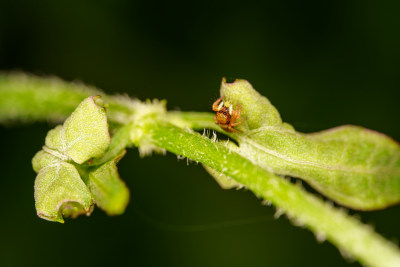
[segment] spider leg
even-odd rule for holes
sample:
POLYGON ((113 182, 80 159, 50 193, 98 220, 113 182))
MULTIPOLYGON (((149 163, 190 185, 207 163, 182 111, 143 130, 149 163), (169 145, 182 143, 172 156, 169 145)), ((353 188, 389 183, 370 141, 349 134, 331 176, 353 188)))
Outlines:
POLYGON ((241 114, 241 105, 242 104, 238 103, 236 108, 232 113, 232 117, 233 121, 235 121, 240 118, 241 114))
POLYGON ((244 121, 244 119, 238 122, 236 122, 229 124, 232 126, 236 126, 242 124, 244 121))
POLYGON ((215 101, 212 106, 212 110, 215 111, 219 111, 220 107, 219 106, 220 102, 224 99, 221 97, 215 101))
POLYGON ((242 131, 239 131, 233 128, 231 124, 229 124, 227 128, 228 128, 229 131, 236 133, 240 133, 242 131))
POLYGON ((235 111, 236 115, 236 119, 239 119, 241 115, 242 108, 240 103, 238 103, 237 106, 236 111, 235 109, 236 113, 235 111))
POLYGON ((243 123, 244 120, 243 120, 239 122, 236 121, 240 118, 241 114, 241 110, 242 110, 240 102, 239 104, 238 102, 237 107, 232 113, 232 118, 230 124, 232 126, 236 126, 242 123, 243 123))

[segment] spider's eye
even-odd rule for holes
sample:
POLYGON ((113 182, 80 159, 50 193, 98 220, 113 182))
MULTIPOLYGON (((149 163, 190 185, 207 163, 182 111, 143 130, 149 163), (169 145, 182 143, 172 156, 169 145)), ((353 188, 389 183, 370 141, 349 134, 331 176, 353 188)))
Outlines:
POLYGON ((225 112, 222 114, 227 115, 227 113, 225 112))
POLYGON ((220 110, 219 113, 222 113, 224 111, 220 110))

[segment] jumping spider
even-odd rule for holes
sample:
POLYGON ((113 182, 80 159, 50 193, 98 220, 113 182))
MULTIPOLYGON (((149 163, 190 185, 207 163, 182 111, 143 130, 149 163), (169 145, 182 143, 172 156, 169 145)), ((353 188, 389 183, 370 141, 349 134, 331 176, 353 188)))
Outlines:
POLYGON ((241 124, 243 120, 239 122, 237 121, 240 117, 241 113, 241 107, 240 103, 238 103, 236 108, 234 111, 233 108, 232 103, 231 103, 227 101, 224 102, 222 97, 221 97, 214 102, 212 106, 213 111, 217 112, 216 113, 215 118, 214 116, 215 123, 228 132, 237 132, 235 133, 241 132, 233 128, 234 127, 241 124))

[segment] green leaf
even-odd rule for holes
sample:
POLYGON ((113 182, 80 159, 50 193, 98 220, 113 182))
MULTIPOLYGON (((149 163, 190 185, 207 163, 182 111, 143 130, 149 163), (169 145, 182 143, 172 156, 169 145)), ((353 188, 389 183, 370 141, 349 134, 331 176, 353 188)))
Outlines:
POLYGON ((352 126, 344 126, 313 134, 305 134, 297 132, 288 124, 280 122, 278 113, 265 97, 258 94, 247 81, 239 80, 231 84, 222 83, 221 92, 233 103, 240 103, 243 107, 242 113, 246 118, 250 130, 235 136, 240 146, 237 152, 269 171, 282 175, 286 175, 303 179, 324 195, 343 205, 354 209, 365 210, 372 210, 384 208, 400 201, 400 148, 399 144, 383 134, 360 127, 352 126))
POLYGON ((64 128, 62 125, 58 125, 47 133, 45 141, 45 145, 49 148, 54 150, 58 150, 61 153, 65 154, 66 150, 66 144, 64 128))
POLYGON ((43 150, 39 150, 41 151, 37 152, 32 160, 32 165, 35 172, 38 173, 42 168, 53 165, 57 164, 59 160, 58 158, 48 153, 43 150))
POLYGON ((80 164, 94 157, 100 157, 106 150, 110 144, 110 137, 108 131, 107 117, 104 108, 100 107, 95 101, 98 97, 92 96, 83 101, 65 122, 64 126, 66 145, 66 152, 76 163, 80 164))
POLYGON ((45 141, 45 145, 43 148, 46 152, 64 161, 69 161, 71 160, 70 156, 66 153, 67 145, 64 128, 62 125, 58 125, 53 129, 49 131, 46 137, 45 141))
MULTIPOLYGON (((349 174, 362 165, 374 171, 371 166, 378 170, 374 179, 379 180, 385 172, 391 173, 398 177, 395 170, 398 165, 398 145, 388 138, 361 128, 346 127, 309 135, 298 133, 288 124, 282 123, 276 110, 267 100, 252 89, 248 82, 240 80, 232 84, 223 84, 227 92, 222 94, 236 105, 242 102, 245 121, 242 133, 226 133, 229 137, 237 140, 242 148, 232 151, 222 144, 193 132, 190 128, 202 128, 221 129, 213 122, 211 113, 177 112, 172 113, 158 112, 159 116, 152 112, 136 112, 146 110, 147 104, 139 104, 126 98, 116 97, 107 98, 110 104, 108 112, 112 127, 120 127, 126 124, 132 124, 133 135, 128 126, 105 154, 82 165, 73 164, 87 183, 89 173, 114 158, 125 145, 153 145, 187 157, 210 166, 215 170, 237 180, 258 196, 270 201, 286 214, 295 223, 309 228, 318 236, 324 236, 340 249, 358 259, 361 264, 372 266, 399 266, 400 259, 398 247, 377 234, 368 226, 361 223, 353 217, 312 195, 296 185, 276 174, 274 169, 267 163, 270 159, 274 168, 281 168, 289 173, 294 172, 303 167, 321 167, 320 163, 327 163, 329 174, 334 158, 341 164, 339 154, 348 151, 346 162, 351 166, 349 174), (299 155, 300 159, 306 159, 306 153, 312 154, 308 160, 293 161, 292 155, 299 155), (339 149, 341 143, 350 144, 350 148, 339 149), (237 94, 227 89, 236 88, 237 94), (279 155, 276 145, 283 150, 279 155), (371 145, 375 145, 381 149, 373 149, 371 145), (274 166, 274 159, 278 161, 278 165, 274 166), (128 135, 130 140, 124 141, 128 135), (270 156, 265 162, 266 155, 270 156)), ((29 77, 23 84, 18 77, 4 78, 0 76, 0 94, 7 97, 0 97, 0 121, 34 119, 60 119, 71 111, 84 92, 71 90, 77 85, 62 88, 48 80, 29 77), (40 86, 35 86, 36 80, 40 80, 40 86), (66 99, 70 95, 74 95, 73 99, 66 99)), ((66 133, 56 128, 43 151, 38 152, 33 161, 34 169, 42 175, 55 166, 60 165, 60 169, 70 169, 59 163, 69 156, 63 153, 63 142, 58 142, 56 134, 62 136, 66 133)), ((59 206, 64 216, 74 216, 82 212, 91 212, 91 207, 85 210, 79 202, 64 202, 59 206)), ((348 183, 347 178, 360 178, 352 175, 341 180, 334 176, 327 178, 328 184, 324 184, 324 174, 320 177, 313 177, 317 185, 322 183, 322 190, 328 186, 336 187, 335 182, 340 181, 345 191, 348 183)), ((383 176, 383 181, 397 188, 396 181, 383 176)), ((356 187, 362 187, 359 182, 355 181, 356 187)), ((68 167, 72 165, 64 162, 68 167)))
POLYGON ((129 191, 124 182, 120 179, 116 165, 116 164, 119 159, 116 159, 105 163, 89 173, 88 186, 92 194, 96 204, 98 206, 102 209, 109 215, 117 215, 121 214, 125 211, 126 207, 129 202, 129 191))
POLYGON ((92 204, 92 197, 87 187, 80 177, 79 173, 73 165, 65 162, 45 152, 41 151, 35 157, 33 161, 34 168, 39 171, 35 181, 35 204, 38 216, 44 219, 64 223, 63 217, 75 217, 81 214, 90 214, 92 204))
POLYGON ((248 133, 246 137, 240 137, 238 140, 240 144, 239 152, 265 168, 269 169, 278 174, 301 178, 323 194, 329 197, 342 205, 361 210, 370 210, 379 209, 400 202, 400 148, 398 144, 386 136, 361 127, 349 126, 343 126, 319 133, 311 134, 303 134, 274 127, 263 128, 253 133, 248 133))
POLYGON ((280 115, 277 110, 270 102, 267 98, 259 94, 252 86, 248 81, 244 80, 237 79, 234 83, 227 83, 224 77, 221 84, 220 93, 221 97, 223 97, 225 101, 230 101, 234 106, 241 105, 242 109, 242 114, 244 114, 246 118, 243 126, 247 125, 248 130, 254 129, 258 128, 262 126, 272 126, 281 125, 282 121, 280 115))
MULTIPOLYGON (((93 157, 99 157, 103 155, 110 144, 110 137, 108 131, 107 117, 105 111, 97 97, 91 97, 87 98, 82 102, 65 122, 62 127, 61 124, 48 132, 43 150, 38 152, 32 160, 34 170, 38 173, 35 183, 35 197, 37 213, 41 217, 53 221, 64 222, 63 217, 75 217, 81 214, 90 214, 92 205, 92 196, 89 190, 81 178, 76 166, 70 163, 72 161, 81 164, 93 157)), ((84 167, 78 168, 83 172, 87 172, 84 167)))
POLYGON ((110 137, 108 131, 107 117, 104 109, 94 101, 98 97, 93 96, 85 99, 67 119, 63 125, 59 125, 48 132, 45 143, 47 148, 49 148, 53 151, 47 151, 65 161, 72 160, 79 164, 81 164, 91 158, 102 156, 110 144, 110 137))
POLYGON ((132 130, 132 125, 133 124, 129 123, 113 131, 111 142, 108 148, 102 156, 98 158, 94 158, 92 162, 92 166, 95 166, 100 165, 111 160, 117 159, 122 157, 125 153, 125 149, 133 144, 130 141, 130 133, 132 130))

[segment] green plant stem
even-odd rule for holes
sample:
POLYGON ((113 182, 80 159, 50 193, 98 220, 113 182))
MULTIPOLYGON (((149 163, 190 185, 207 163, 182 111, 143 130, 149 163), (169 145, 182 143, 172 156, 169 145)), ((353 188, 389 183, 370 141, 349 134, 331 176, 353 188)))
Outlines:
POLYGON ((189 132, 171 125, 153 125, 152 138, 154 144, 171 152, 205 164, 243 184, 257 195, 269 201, 284 212, 296 225, 305 226, 314 232, 318 239, 327 239, 346 253, 357 259, 363 264, 370 266, 400 266, 400 257, 398 247, 373 231, 371 227, 362 223, 349 215, 307 192, 299 186, 292 184, 286 180, 255 165, 250 161, 231 151, 221 143, 213 142, 209 139, 196 133, 189 132))
POLYGON ((15 73, 9 74, 0 72, 0 123, 6 123, 18 121, 23 122, 44 121, 61 122, 72 113, 82 100, 91 95, 99 95, 103 96, 103 100, 113 108, 107 113, 113 123, 119 124, 126 119, 125 115, 132 111, 127 97, 109 97, 99 90, 93 87, 87 86, 77 82, 73 83, 67 83, 57 78, 53 77, 41 78, 21 73, 15 73))
MULTIPOLYGON (((143 117, 141 122, 135 122, 136 126, 145 127, 146 138, 159 147, 174 153, 202 163, 238 181, 259 196, 274 204, 279 210, 285 212, 294 223, 309 228, 320 240, 325 238, 362 263, 369 266, 400 266, 400 252, 395 245, 373 231, 370 226, 364 224, 340 210, 335 208, 296 185, 254 164, 247 159, 230 150, 222 143, 216 142, 191 130, 196 129, 208 128, 220 130, 214 123, 212 113, 182 112, 168 112, 163 120, 156 121, 143 117)), ((5 75, 0 73, 0 122, 21 121, 25 122, 38 121, 60 121, 69 115, 74 109, 85 97, 95 94, 103 94, 98 90, 81 85, 64 83, 57 79, 42 79, 24 75, 5 75)), ((108 112, 110 125, 119 125, 117 131, 114 136, 120 137, 125 140, 111 145, 109 151, 105 154, 106 158, 112 157, 131 144, 126 138, 129 137, 130 121, 132 110, 131 104, 126 98, 105 96, 103 98, 109 105, 108 112)))
POLYGON ((80 84, 70 85, 56 78, 43 79, 23 74, 4 74, 0 73, 0 122, 14 121, 16 120, 26 122, 49 120, 49 121, 60 122, 67 116, 72 113, 79 103, 85 98, 90 95, 100 94, 98 90, 80 84))

